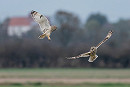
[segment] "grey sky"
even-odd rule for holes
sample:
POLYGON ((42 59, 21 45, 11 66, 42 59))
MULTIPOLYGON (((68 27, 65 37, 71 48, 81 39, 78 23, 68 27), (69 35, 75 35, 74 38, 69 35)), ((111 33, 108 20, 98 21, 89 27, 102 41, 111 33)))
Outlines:
POLYGON ((130 19, 130 0, 0 0, 0 21, 4 20, 7 17, 19 16, 23 16, 28 15, 28 14, 31 10, 35 10, 43 14, 47 15, 52 16, 54 15, 56 11, 61 10, 63 10, 71 12, 77 14, 83 21, 87 19, 87 18, 90 14, 99 12, 107 16, 109 20, 109 21, 114 22, 118 21, 120 18, 129 19, 130 19))

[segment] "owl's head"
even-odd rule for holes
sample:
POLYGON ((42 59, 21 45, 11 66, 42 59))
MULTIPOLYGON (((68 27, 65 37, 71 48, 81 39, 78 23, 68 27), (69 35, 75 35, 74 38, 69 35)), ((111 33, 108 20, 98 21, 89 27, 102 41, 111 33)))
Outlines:
POLYGON ((97 48, 93 46, 92 48, 91 46, 90 52, 96 52, 97 50, 97 48))
POLYGON ((58 28, 54 25, 55 26, 51 26, 51 30, 54 31, 58 28))

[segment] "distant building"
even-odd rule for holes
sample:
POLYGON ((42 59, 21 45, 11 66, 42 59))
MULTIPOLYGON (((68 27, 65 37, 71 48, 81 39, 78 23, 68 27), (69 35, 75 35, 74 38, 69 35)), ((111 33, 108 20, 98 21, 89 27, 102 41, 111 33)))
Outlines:
POLYGON ((23 37, 21 36, 29 31, 34 29, 41 32, 39 25, 32 19, 31 15, 27 15, 29 16, 19 17, 14 17, 8 18, 2 23, 1 28, 1 32, 0 32, 2 36, 5 36, 3 37, 8 36, 6 37, 10 36, 14 36, 23 37))
POLYGON ((31 29, 31 27, 32 21, 30 17, 13 17, 12 19, 11 17, 8 23, 7 35, 8 34, 10 36, 20 36, 18 37, 22 36, 23 33, 25 33, 31 29))

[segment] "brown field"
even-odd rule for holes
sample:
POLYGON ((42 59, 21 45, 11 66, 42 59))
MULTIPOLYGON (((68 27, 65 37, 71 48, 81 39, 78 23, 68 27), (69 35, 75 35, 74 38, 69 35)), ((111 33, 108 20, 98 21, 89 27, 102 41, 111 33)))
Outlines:
POLYGON ((3 79, 4 78, 0 79, 0 83, 2 84, 9 83, 13 84, 11 83, 19 83, 23 84, 30 83, 38 83, 36 82, 45 83, 58 83, 71 84, 75 84, 90 83, 130 83, 130 79, 113 79, 115 78, 107 79, 104 78, 100 79, 95 79, 97 78, 89 79, 69 79, 65 78, 59 79, 61 78, 56 78, 50 79, 52 78, 47 79, 46 77, 46 79, 40 78, 42 79, 38 78, 12 78, 14 79, 10 78, 5 78, 3 79))

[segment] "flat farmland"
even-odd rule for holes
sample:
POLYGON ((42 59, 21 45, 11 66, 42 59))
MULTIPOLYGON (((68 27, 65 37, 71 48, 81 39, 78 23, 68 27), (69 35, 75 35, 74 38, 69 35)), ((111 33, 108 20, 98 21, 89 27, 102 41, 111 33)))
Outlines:
POLYGON ((30 69, 24 68, 26 69, 0 69, 0 87, 88 87, 86 86, 91 87, 120 87, 124 86, 126 87, 130 87, 130 69, 106 69, 88 68, 55 68, 57 69, 51 68, 38 68, 30 69))
POLYGON ((46 78, 44 79, 49 78, 65 78, 70 79, 70 78, 74 79, 78 79, 93 78, 120 78, 124 79, 122 78, 126 78, 130 79, 130 69, 89 69, 91 68, 87 69, 88 68, 81 69, 77 68, 79 69, 62 68, 64 69, 59 68, 61 69, 51 69, 43 68, 39 69, 40 68, 36 69, 0 69, 0 78, 46 78))

